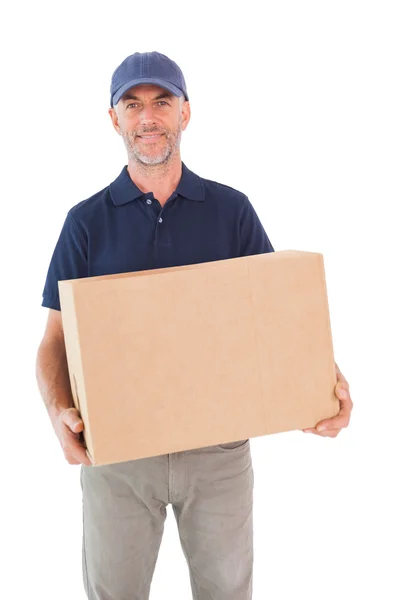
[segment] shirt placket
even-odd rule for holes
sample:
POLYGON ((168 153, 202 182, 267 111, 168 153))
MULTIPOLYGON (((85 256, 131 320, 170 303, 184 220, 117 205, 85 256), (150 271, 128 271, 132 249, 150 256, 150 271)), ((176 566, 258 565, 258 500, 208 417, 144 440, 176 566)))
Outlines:
POLYGON ((161 268, 169 265, 172 254, 172 242, 168 220, 171 214, 169 210, 171 204, 178 195, 175 193, 171 195, 163 206, 155 199, 152 193, 149 193, 146 198, 146 203, 151 211, 155 220, 154 234, 153 243, 155 268, 161 268))

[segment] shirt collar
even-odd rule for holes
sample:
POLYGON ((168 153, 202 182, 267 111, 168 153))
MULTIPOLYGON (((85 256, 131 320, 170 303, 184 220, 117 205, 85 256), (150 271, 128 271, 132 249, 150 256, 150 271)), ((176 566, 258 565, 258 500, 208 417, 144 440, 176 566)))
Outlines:
MULTIPOLYGON (((127 169, 127 165, 125 165, 120 174, 109 186, 110 193, 113 203, 117 206, 127 203, 145 195, 136 185, 131 178, 127 169)), ((188 169, 182 161, 182 176, 176 189, 176 193, 181 196, 190 200, 199 201, 204 201, 204 188, 200 177, 188 169)))

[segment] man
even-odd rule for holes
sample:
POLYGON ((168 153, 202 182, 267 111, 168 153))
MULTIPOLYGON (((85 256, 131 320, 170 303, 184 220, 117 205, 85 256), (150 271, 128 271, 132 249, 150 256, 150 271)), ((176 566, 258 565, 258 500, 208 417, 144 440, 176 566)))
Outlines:
MULTIPOLYGON (((92 468, 82 441, 83 422, 73 405, 68 374, 57 284, 59 280, 219 260, 274 251, 272 246, 248 198, 232 188, 197 176, 182 163, 180 155, 181 135, 190 121, 190 106, 184 78, 180 68, 169 58, 156 52, 134 54, 124 60, 112 75, 110 116, 115 129, 122 137, 128 153, 128 164, 109 186, 69 210, 48 270, 42 305, 50 309, 46 331, 38 352, 37 365, 38 384, 66 458, 70 464, 81 464, 81 482, 83 497, 83 570, 85 590, 90 600, 144 600, 149 598, 150 586, 162 537, 167 505, 172 504, 190 573, 192 591, 194 600, 250 600, 252 593, 253 544, 252 516, 253 472, 248 440, 92 468)), ((342 405, 339 415, 320 424, 327 427, 326 431, 309 430, 320 435, 334 437, 348 424, 352 406, 347 383, 337 367, 336 393, 342 405)))

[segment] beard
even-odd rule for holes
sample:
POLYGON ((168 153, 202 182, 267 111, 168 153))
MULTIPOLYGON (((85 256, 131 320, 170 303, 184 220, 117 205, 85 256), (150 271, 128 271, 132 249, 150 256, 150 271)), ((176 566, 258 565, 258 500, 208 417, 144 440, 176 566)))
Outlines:
POLYGON ((173 132, 172 130, 166 129, 162 130, 158 129, 147 129, 142 131, 139 135, 159 133, 164 134, 164 138, 161 144, 158 140, 159 148, 155 149, 149 145, 149 148, 143 147, 137 139, 138 135, 136 131, 122 133, 123 140, 126 148, 129 160, 149 166, 165 164, 179 151, 182 133, 181 122, 180 118, 177 131, 173 132))

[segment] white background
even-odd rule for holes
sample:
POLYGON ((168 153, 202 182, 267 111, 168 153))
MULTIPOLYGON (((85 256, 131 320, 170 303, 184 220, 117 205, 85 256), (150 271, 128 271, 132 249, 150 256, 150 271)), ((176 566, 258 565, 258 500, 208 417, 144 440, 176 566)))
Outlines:
MULTIPOLYGON (((254 520, 255 539, 254 600, 379 598, 393 600, 400 598, 399 563, 399 308, 398 231, 400 122, 398 2, 383 1, 291 1, 195 4, 171 1, 167 3, 38 2, 13 4, 2 16, 2 199, 1 210, 2 304, 1 319, 3 415, 1 481, 2 596, 10 600, 35 597, 56 600, 85 599, 81 576, 81 502, 78 467, 66 464, 38 391, 35 378, 35 360, 48 311, 39 304, 49 261, 68 209, 107 185, 126 163, 124 147, 107 114, 111 73, 126 56, 136 51, 158 50, 176 60, 185 74, 193 117, 183 137, 182 158, 189 168, 202 176, 234 187, 248 194, 276 250, 293 249, 323 252, 336 360, 350 383, 354 407, 351 425, 332 441, 296 431, 251 440, 255 479, 254 520)), ((170 505, 150 599, 190 599, 189 576, 170 505)))

